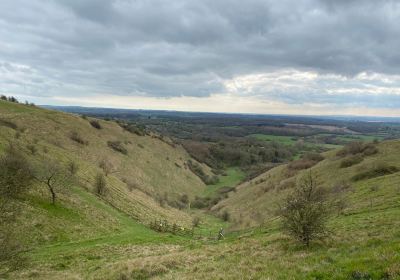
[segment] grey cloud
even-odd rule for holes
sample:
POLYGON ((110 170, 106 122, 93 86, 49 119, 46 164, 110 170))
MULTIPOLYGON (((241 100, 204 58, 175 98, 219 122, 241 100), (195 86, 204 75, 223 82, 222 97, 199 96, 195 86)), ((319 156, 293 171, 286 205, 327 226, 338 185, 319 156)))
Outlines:
MULTIPOLYGON (((105 93, 120 95, 144 95, 160 97, 181 96, 204 96, 225 91, 223 80, 243 75, 277 71, 289 68, 315 71, 322 74, 332 73, 349 77, 365 71, 396 75, 400 69, 400 24, 400 4, 396 1, 364 1, 360 0, 346 1, 311 0, 293 1, 254 0, 244 1, 222 0, 218 1, 168 0, 45 0, 41 1, 21 0, 2 0, 0 4, 0 61, 14 65, 27 65, 32 73, 23 74, 29 82, 25 83, 21 78, 9 76, 6 81, 21 85, 19 92, 27 88, 32 95, 54 94, 75 95, 105 93)), ((316 102, 334 102, 334 95, 325 97, 320 93, 323 86, 314 93, 307 90, 273 96, 286 102, 299 102, 313 97, 316 102)), ((398 105, 398 95, 387 94, 384 99, 398 105)), ((357 100, 362 100, 362 95, 350 94, 357 100)), ((6 84, 5 79, 0 78, 0 85, 6 84)), ((338 95, 336 103, 341 103, 342 97, 338 95)), ((368 97, 369 102, 377 101, 368 97)))

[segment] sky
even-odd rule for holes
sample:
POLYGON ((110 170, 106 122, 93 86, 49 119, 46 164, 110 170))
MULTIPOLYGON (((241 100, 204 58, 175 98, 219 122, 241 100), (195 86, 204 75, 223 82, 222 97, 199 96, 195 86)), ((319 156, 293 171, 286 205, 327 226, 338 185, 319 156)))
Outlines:
POLYGON ((100 107, 217 112, 281 114, 400 116, 400 1, 377 0, 278 0, 62 0, 0 0, 0 94, 10 95, 42 105, 75 105, 100 107))

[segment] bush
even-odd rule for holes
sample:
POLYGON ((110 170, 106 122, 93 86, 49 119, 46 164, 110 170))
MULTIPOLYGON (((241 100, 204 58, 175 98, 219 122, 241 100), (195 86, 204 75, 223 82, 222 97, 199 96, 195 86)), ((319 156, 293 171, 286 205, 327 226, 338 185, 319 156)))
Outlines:
POLYGON ((323 159, 324 161, 324 157, 321 154, 313 152, 308 152, 310 153, 305 153, 302 157, 302 159, 307 160, 318 162, 322 161, 323 159))
POLYGON ((363 157, 359 155, 354 155, 356 156, 353 156, 346 158, 341 161, 340 166, 342 168, 346 168, 357 164, 362 162, 363 161, 363 157))
POLYGON ((380 164, 367 171, 362 172, 352 177, 353 182, 354 181, 358 181, 360 180, 373 178, 392 174, 400 171, 396 166, 390 166, 386 164, 380 164))
POLYGON ((99 122, 98 120, 91 120, 90 122, 91 126, 97 129, 101 129, 102 127, 99 122))
POLYGON ((106 176, 107 176, 111 173, 112 173, 114 169, 114 165, 108 160, 107 159, 103 159, 99 164, 99 166, 103 171, 105 175, 106 176))
POLYGON ((210 203, 210 198, 206 197, 199 197, 197 195, 191 205, 194 208, 201 209, 209 207, 210 203))
POLYGON ((286 197, 283 207, 280 212, 282 217, 282 227, 283 231, 308 247, 311 241, 315 239, 319 239, 327 235, 326 225, 329 215, 329 206, 325 189, 318 187, 315 180, 310 173, 298 186, 291 194, 286 197))
POLYGON ((180 202, 181 202, 186 205, 189 203, 189 198, 187 194, 183 194, 180 198, 180 202))
POLYGON ((341 156, 342 157, 348 155, 353 155, 362 154, 366 156, 369 156, 377 153, 378 151, 377 147, 372 143, 364 143, 359 141, 355 141, 348 144, 340 150, 337 152, 337 156, 341 156))
POLYGON ((221 218, 222 220, 227 222, 228 221, 230 220, 230 215, 228 211, 226 210, 225 209, 221 216, 221 218))
POLYGON ((288 164, 288 169, 295 170, 301 170, 310 168, 315 165, 319 162, 323 160, 324 158, 323 156, 317 153, 305 153, 299 160, 293 161, 288 164))
POLYGON ((77 165, 74 161, 70 161, 67 166, 67 168, 69 172, 71 175, 75 175, 78 172, 79 168, 78 163, 77 165))
POLYGON ((23 249, 24 249, 21 243, 16 239, 15 226, 16 220, 21 211, 20 210, 20 203, 17 202, 23 195, 33 185, 33 174, 31 170, 31 167, 24 155, 20 153, 16 147, 10 145, 5 151, 5 152, 0 158, 0 242, 0 278, 2 273, 20 264, 21 259, 20 254, 23 249))
POLYGON ((26 158, 23 154, 19 152, 15 146, 10 145, 6 150, 4 155, 0 159, 0 197, 7 198, 17 198, 23 193, 31 186, 33 179, 33 173, 31 167, 26 158))
POLYGON ((140 124, 127 123, 120 121, 118 121, 118 124, 125 130, 131 133, 135 134, 139 136, 145 136, 146 134, 146 128, 144 125, 140 124))
POLYGON ((74 131, 75 132, 71 132, 70 137, 70 139, 80 144, 84 145, 88 145, 88 141, 84 140, 80 134, 78 132, 74 131))
POLYGON ((122 141, 109 141, 108 140, 107 145, 114 150, 123 154, 126 155, 128 154, 128 151, 121 142, 122 141))
POLYGON ((363 155, 368 156, 373 155, 379 152, 378 151, 378 150, 374 144, 369 144, 365 145, 365 146, 363 150, 363 155))
POLYGON ((201 221, 199 217, 194 217, 192 221, 193 228, 194 227, 198 227, 199 226, 201 221))
POLYGON ((299 160, 293 161, 289 163, 287 167, 292 170, 301 170, 310 168, 316 164, 316 162, 311 160, 301 159, 299 160))
POLYGON ((106 181, 105 177, 102 173, 98 173, 95 178, 94 189, 95 187, 95 192, 99 195, 103 195, 105 191, 106 187, 106 181))
POLYGON ((29 150, 32 155, 35 155, 37 151, 37 149, 35 145, 29 144, 31 145, 27 145, 27 149, 29 150))
POLYGON ((218 183, 219 179, 218 177, 214 175, 212 176, 207 175, 199 164, 190 160, 187 163, 187 165, 191 171, 201 179, 206 185, 210 185, 218 183))
POLYGON ((8 120, 0 119, 0 126, 3 126, 8 127, 15 130, 18 128, 17 124, 14 123, 8 120))

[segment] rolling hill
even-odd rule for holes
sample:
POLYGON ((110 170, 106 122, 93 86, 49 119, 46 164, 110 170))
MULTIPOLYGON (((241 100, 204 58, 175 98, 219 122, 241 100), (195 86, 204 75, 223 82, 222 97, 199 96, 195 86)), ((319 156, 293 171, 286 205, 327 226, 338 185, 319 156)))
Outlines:
MULTIPOLYGON (((25 262, 13 264, 14 270, 5 271, 0 265, 0 278, 13 279, 400 279, 400 273, 400 159, 400 141, 396 140, 365 144, 324 153, 323 158, 303 159, 278 166, 255 178, 236 187, 227 197, 212 208, 211 212, 218 216, 229 213, 230 220, 227 224, 203 211, 173 208, 169 204, 178 205, 186 193, 189 201, 221 186, 215 185, 208 189, 186 164, 191 158, 181 147, 155 134, 138 135, 125 130, 115 122, 100 120, 19 104, 0 101, 0 154, 4 154, 10 145, 18 148, 34 167, 59 165, 66 168, 76 166, 75 180, 58 186, 56 202, 52 205, 50 194, 45 184, 36 181, 30 191, 17 201, 21 211, 12 227, 12 232, 24 245, 25 262), (280 219, 277 211, 283 200, 303 177, 311 172, 321 186, 329 190, 337 203, 328 224, 331 233, 325 240, 313 242, 310 248, 305 248, 284 235, 280 229, 280 219), (201 222, 192 237, 151 230, 147 225, 156 219, 178 224, 185 228, 191 225, 193 216, 201 216, 201 222), (94 186, 99 173, 107 174, 105 191, 99 194, 94 186), (219 241, 216 237, 221 226, 225 229, 225 237, 219 241)), ((210 172, 207 166, 201 165, 205 172, 210 172)))
POLYGON ((35 167, 47 162, 67 168, 72 162, 77 170, 75 183, 56 187, 57 199, 55 205, 51 205, 51 197, 45 185, 37 182, 22 203, 24 215, 21 215, 20 230, 31 232, 24 237, 29 244, 50 244, 61 241, 71 241, 101 236, 107 233, 125 231, 122 226, 128 220, 144 231, 142 224, 148 224, 157 218, 185 226, 191 224, 191 217, 186 213, 168 205, 178 201, 182 195, 186 194, 191 197, 204 191, 205 185, 199 178, 190 171, 186 164, 190 158, 184 150, 155 135, 140 136, 126 131, 114 122, 96 121, 100 126, 96 128, 89 123, 95 119, 85 119, 78 116, 0 100, 0 154, 11 144, 28 157, 35 167), (103 195, 97 195, 93 187, 97 173, 104 173, 105 167, 109 173, 106 177, 106 189, 103 195), (126 154, 120 152, 107 145, 110 140, 126 149, 126 154), (122 221, 117 217, 123 217, 122 221))

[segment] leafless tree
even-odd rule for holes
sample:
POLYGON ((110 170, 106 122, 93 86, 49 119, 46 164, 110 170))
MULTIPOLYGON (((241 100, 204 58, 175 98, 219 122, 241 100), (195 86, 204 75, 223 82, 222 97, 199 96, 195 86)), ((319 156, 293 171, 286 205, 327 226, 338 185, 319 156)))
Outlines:
POLYGON ((71 184, 72 177, 71 173, 59 163, 53 160, 54 161, 44 161, 40 166, 37 171, 35 175, 35 179, 46 186, 51 196, 51 203, 56 204, 57 192, 67 187, 71 184))

